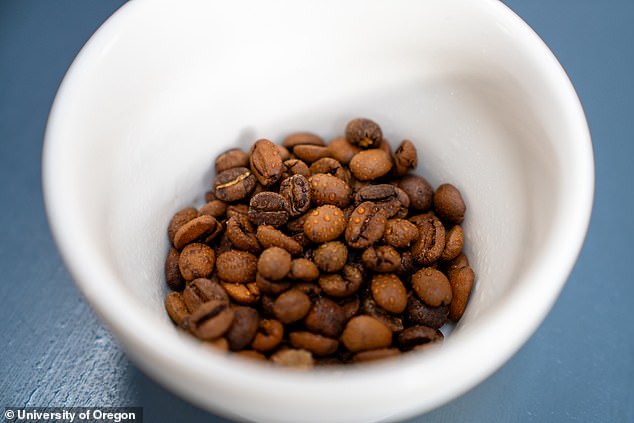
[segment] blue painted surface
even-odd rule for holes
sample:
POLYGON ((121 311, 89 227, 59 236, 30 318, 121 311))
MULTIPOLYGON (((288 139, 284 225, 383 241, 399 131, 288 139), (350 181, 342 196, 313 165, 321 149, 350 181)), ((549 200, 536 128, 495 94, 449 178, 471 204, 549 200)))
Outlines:
MULTIPOLYGON (((594 213, 584 249, 564 291, 541 328, 510 362, 474 390, 450 403, 413 421, 420 422, 475 421, 634 422, 634 319, 631 311, 634 298, 634 281, 630 268, 634 235, 632 173, 634 150, 631 125, 634 115, 634 2, 628 0, 595 1, 591 0, 507 0, 508 4, 546 40, 569 74, 585 107, 594 141, 597 181, 594 213)), ((119 0, 0 0, 0 294, 0 406, 39 406, 140 405, 148 422, 189 421, 223 421, 172 395, 139 372, 129 361, 81 297, 60 260, 46 222, 41 193, 40 162, 43 133, 48 112, 59 83, 78 50, 105 19, 123 2, 119 0)))

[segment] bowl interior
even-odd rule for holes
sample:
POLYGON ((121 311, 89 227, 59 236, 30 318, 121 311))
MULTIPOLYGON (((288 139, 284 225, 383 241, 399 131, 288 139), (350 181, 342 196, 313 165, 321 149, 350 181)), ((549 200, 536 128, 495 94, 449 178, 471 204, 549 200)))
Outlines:
MULTIPOLYGON (((133 353, 144 342, 119 327, 116 304, 107 305, 99 296, 113 296, 136 309, 126 316, 143 315, 143 328, 177 343, 180 353, 199 354, 196 344, 177 335, 165 312, 163 264, 168 245, 165 228, 174 212, 186 206, 201 204, 204 192, 212 186, 214 156, 233 146, 245 147, 262 136, 278 142, 291 131, 309 130, 329 139, 341 134, 348 120, 362 115, 379 122, 393 147, 406 137, 418 147, 420 173, 435 186, 448 181, 460 188, 467 203, 466 252, 478 278, 466 313, 449 340, 466 355, 468 346, 460 342, 461 332, 477 331, 489 311, 501 307, 548 251, 568 198, 571 179, 580 172, 570 160, 574 134, 562 90, 554 88, 566 78, 534 34, 501 5, 491 1, 440 1, 387 3, 379 1, 323 2, 234 2, 227 4, 193 1, 175 3, 139 0, 128 4, 96 34, 69 72, 51 117, 45 160, 48 164, 47 202, 55 231, 63 251, 84 292, 133 353)), ((341 408, 333 416, 389 416, 430 407, 467 386, 446 389, 443 396, 400 405, 398 410, 386 404, 368 407, 366 413, 348 414, 341 408)), ((239 401, 191 394, 197 402, 237 413, 239 401)), ((550 304, 534 308, 518 308, 516 316, 534 326, 550 304)), ((564 279, 534 282, 534 290, 547 290, 546 298, 554 299, 564 279)), ((241 415, 285 419, 255 402, 241 415)), ((238 372, 244 364, 211 355, 212 359, 238 372)), ((432 379, 413 383, 420 394, 440 382, 432 379)), ((451 366, 442 356, 444 348, 432 354, 436 365, 451 366)), ((217 377, 202 370, 200 384, 217 382, 217 377)), ((188 389, 176 381, 171 385, 190 396, 188 389)), ((157 365, 146 364, 156 376, 162 379, 157 365)))

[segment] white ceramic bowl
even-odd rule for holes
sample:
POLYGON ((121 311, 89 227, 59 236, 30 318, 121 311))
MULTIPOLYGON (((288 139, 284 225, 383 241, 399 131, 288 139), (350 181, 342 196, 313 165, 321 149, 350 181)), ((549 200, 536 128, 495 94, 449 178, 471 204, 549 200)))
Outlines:
POLYGON ((535 33, 503 4, 495 0, 325 1, 280 1, 134 0, 115 13, 87 43, 68 72, 55 100, 46 134, 43 178, 47 209, 54 236, 79 288, 137 365, 161 383, 199 405, 222 414, 260 421, 365 421, 401 419, 431 409, 465 392, 499 368, 531 335, 555 301, 578 255, 589 221, 593 191, 593 163, 589 132, 578 98, 559 63, 535 33), (262 136, 278 141, 294 130, 311 130, 328 138, 342 133, 346 121, 361 115, 377 120, 392 143, 409 136, 418 146, 421 173, 435 185, 447 180, 460 187, 468 204, 467 251, 478 278, 466 315, 441 348, 379 364, 304 374, 266 367, 213 353, 175 330, 164 312, 163 262, 168 245, 164 229, 174 211, 195 203, 210 186, 214 155, 233 145, 245 146, 262 136))

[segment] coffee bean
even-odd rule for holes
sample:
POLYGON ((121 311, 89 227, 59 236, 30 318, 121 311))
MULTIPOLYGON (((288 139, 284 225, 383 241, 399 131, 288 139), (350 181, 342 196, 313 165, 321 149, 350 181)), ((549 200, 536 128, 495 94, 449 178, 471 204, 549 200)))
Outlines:
POLYGON ((305 213, 309 209, 311 201, 311 188, 308 180, 303 175, 295 175, 283 180, 280 186, 279 194, 286 200, 288 206, 287 211, 291 217, 296 217, 305 213))
POLYGON ((397 333, 404 329, 403 321, 401 318, 389 313, 382 308, 378 306, 373 298, 369 289, 369 292, 362 295, 361 306, 361 312, 374 318, 380 321, 388 327, 392 332, 397 333))
POLYGON ((210 202, 215 200, 217 199, 215 195, 215 189, 214 189, 207 191, 205 194, 205 200, 206 202, 210 202))
POLYGON ((386 275, 377 275, 373 277, 371 284, 371 290, 373 298, 380 307, 389 312, 398 314, 403 312, 407 304, 407 292, 404 285, 398 277, 392 274, 388 274, 386 275))
POLYGON ((449 305, 441 305, 437 307, 432 307, 427 305, 418 299, 417 296, 410 292, 408 295, 408 301, 405 313, 407 317, 407 320, 410 325, 422 325, 437 329, 443 326, 448 321, 449 305))
POLYGON ((345 137, 340 137, 331 141, 329 145, 328 144, 328 149, 330 156, 342 164, 345 165, 349 164, 350 161, 354 155, 361 151, 360 148, 348 142, 345 137))
POLYGON ((234 148, 226 151, 218 156, 215 161, 216 173, 220 173, 224 171, 232 168, 241 167, 248 167, 249 157, 245 152, 238 148, 234 148))
POLYGON ((290 281, 282 280, 276 281, 265 278, 262 274, 258 273, 256 276, 256 283, 259 289, 263 294, 274 295, 278 295, 290 289, 291 285, 290 281))
POLYGON ((319 278, 319 285, 324 292, 332 297, 341 298, 352 295, 359 290, 363 281, 363 274, 357 266, 348 264, 345 265, 341 274, 336 273, 327 275, 321 275, 319 278))
POLYGON ((354 198, 357 205, 367 201, 374 202, 383 212, 388 219, 400 211, 402 205, 399 199, 398 187, 388 184, 380 184, 378 185, 368 185, 358 190, 355 194, 354 198))
POLYGON ((213 249, 204 244, 197 243, 193 243, 186 246, 182 251, 179 258, 179 265, 180 273, 187 282, 197 278, 204 278, 208 276, 213 272, 215 261, 215 253, 213 249))
POLYGON ((298 321, 306 316, 311 307, 311 302, 309 297, 302 291, 296 289, 292 289, 281 294, 276 300, 274 304, 273 311, 278 320, 286 324, 298 321))
POLYGON ((345 315, 343 310, 336 302, 324 297, 320 297, 315 299, 311 308, 304 320, 304 324, 308 330, 332 338, 337 338, 341 333, 344 327, 345 321, 345 315))
POLYGON ((370 148, 377 147, 382 140, 383 136, 380 126, 370 119, 358 118, 350 121, 346 126, 345 133, 346 140, 351 144, 363 148, 370 148))
POLYGON ((285 179, 291 176, 295 175, 299 175, 303 176, 307 178, 311 175, 309 168, 307 164, 301 160, 297 159, 289 159, 284 162, 284 170, 282 178, 285 179))
POLYGON ((359 205, 352 214, 345 231, 345 238, 348 245, 353 248, 367 248, 382 237, 387 223, 387 219, 384 213, 377 207, 375 203, 369 202, 364 202, 359 205))
POLYGON ((397 348, 385 348, 381 349, 378 349, 360 352, 355 354, 351 360, 355 363, 362 363, 374 361, 397 356, 401 354, 401 351, 397 348))
POLYGON ((463 223, 466 207, 459 190, 454 186, 450 184, 442 184, 437 189, 433 197, 434 209, 440 218, 444 221, 451 224, 459 224, 463 223))
POLYGON ((411 283, 414 290, 422 301, 433 307, 450 304, 452 297, 452 288, 449 281, 445 275, 438 270, 431 268, 424 268, 415 273, 412 277, 411 283))
POLYGON ((250 307, 239 306, 234 308, 234 318, 233 323, 226 334, 226 338, 229 344, 230 349, 234 351, 240 350, 250 345, 255 336, 259 326, 259 315, 258 311, 250 307))
POLYGON ((235 303, 243 305, 255 305, 260 299, 261 294, 259 288, 255 282, 247 283, 233 283, 221 282, 220 284, 227 293, 228 295, 235 303))
POLYGON ((345 319, 346 321, 358 314, 361 308, 361 302, 358 296, 354 296, 352 297, 348 297, 342 300, 339 304, 343 310, 345 315, 345 319))
POLYGON ((253 282, 255 278, 257 266, 257 257, 250 253, 243 251, 235 250, 231 250, 219 255, 216 261, 216 266, 217 276, 223 281, 235 283, 244 283, 253 282))
POLYGON ((249 220, 243 216, 238 217, 234 216, 227 221, 225 234, 229 239, 234 247, 238 249, 248 251, 252 253, 259 253, 262 249, 258 241, 255 231, 255 229, 249 220))
POLYGON ((302 253, 302 246, 296 241, 279 230, 269 225, 262 225, 257 228, 257 238, 259 242, 264 248, 279 247, 287 251, 292 255, 296 255, 302 253))
POLYGON ((189 312, 194 312, 204 303, 213 300, 229 304, 229 299, 227 293, 219 283, 214 279, 199 278, 190 282, 184 290, 182 296, 184 302, 189 312))
POLYGON ((231 204, 233 205, 228 205, 226 209, 226 215, 227 219, 229 219, 233 217, 239 217, 241 216, 248 217, 248 211, 249 207, 245 204, 231 204))
POLYGON ((238 356, 247 360, 260 361, 267 361, 267 360, 266 356, 256 351, 252 350, 241 350, 243 351, 238 351, 234 353, 238 356))
POLYGON ((443 340, 444 336, 439 330, 424 326, 413 326, 402 331, 397 338, 399 346, 404 349, 410 349, 418 345, 438 342, 443 340))
POLYGON ((178 292, 171 292, 166 296, 165 301, 165 307, 168 314, 172 320, 177 325, 182 327, 185 322, 190 318, 190 314, 186 306, 180 293, 178 292))
POLYGON ((464 313, 470 294, 475 279, 475 275, 471 267, 467 266, 451 271, 449 280, 453 296, 450 306, 449 316, 451 320, 455 322, 459 320, 464 313))
POLYGON ((228 352, 229 350, 229 343, 226 338, 222 337, 214 340, 208 341, 204 341, 203 344, 204 346, 209 348, 217 352, 228 352))
POLYGON ((309 216, 309 213, 305 213, 295 219, 289 220, 285 226, 285 228, 290 234, 294 235, 298 233, 304 233, 304 225, 306 220, 309 216))
POLYGON ((369 316, 363 315, 354 317, 349 320, 341 336, 341 341, 349 351, 356 352, 384 348, 388 347, 392 341, 392 333, 388 327, 378 320, 369 316))
POLYGON ((433 216, 429 216, 418 223, 419 239, 415 241, 412 247, 412 252, 416 261, 423 265, 429 265, 437 261, 440 257, 445 247, 445 229, 440 220, 433 216))
POLYGON ((306 144, 302 144, 294 147, 293 152, 296 157, 302 160, 307 163, 312 163, 322 158, 329 156, 329 151, 327 147, 315 145, 306 144))
POLYGON ((276 148, 278 149, 280 156, 283 162, 290 159, 291 155, 289 150, 285 147, 281 145, 277 145, 276 143, 276 148))
POLYGON ((215 195, 220 200, 228 202, 232 202, 241 200, 251 193, 255 187, 256 183, 256 178, 247 167, 236 167, 224 171, 218 174, 214 182, 215 195))
POLYGON ((390 156, 384 151, 380 149, 372 149, 362 151, 353 156, 349 164, 352 174, 358 179, 362 181, 368 181, 377 179, 387 174, 391 169, 393 165, 390 156))
POLYGON ((306 370, 314 368, 314 361, 309 351, 298 349, 286 349, 278 351, 271 356, 270 359, 274 364, 301 370, 306 370))
MULTIPOLYGON (((204 215, 193 219, 181 226, 176 233, 174 237, 174 246, 179 250, 183 249, 188 244, 198 239, 205 238, 207 239, 212 238, 221 232, 222 227, 213 216, 204 215)), ((188 278, 184 275, 183 275, 186 279, 188 278)), ((181 268, 181 274, 183 271, 181 268)))
POLYGON ((290 272, 291 264, 291 256, 289 252, 279 247, 270 247, 263 251, 258 259, 257 268, 258 273, 261 274, 264 278, 276 281, 283 279, 290 272))
POLYGON ((422 177, 415 175, 405 175, 400 181, 398 185, 408 196, 410 200, 410 207, 416 210, 425 211, 429 210, 432 206, 433 194, 434 194, 433 189, 429 183, 422 177))
POLYGON ((328 174, 336 177, 342 180, 347 183, 350 179, 351 173, 345 168, 344 168, 340 162, 334 159, 329 157, 325 157, 314 162, 310 167, 310 171, 311 175, 324 174, 328 174))
POLYGON ((311 241, 320 243, 330 241, 336 239, 343 233, 346 228, 346 221, 340 208, 332 205, 323 205, 309 212, 304 224, 304 232, 311 241))
POLYGON ((252 149, 250 159, 250 166, 251 170, 261 184, 265 186, 270 186, 277 182, 281 175, 284 168, 282 159, 280 153, 275 144, 268 140, 264 139, 257 140, 252 149))
POLYGON ((261 352, 268 352, 276 348, 283 339, 284 329, 283 325, 279 321, 272 319, 266 319, 264 320, 260 320, 255 337, 251 345, 254 350, 261 352))
POLYGON ((327 204, 331 204, 341 208, 346 207, 350 202, 351 189, 347 183, 341 179, 328 174, 315 174, 308 179, 311 192, 310 197, 313 203, 319 206, 327 204))
POLYGON ((179 265, 179 259, 180 253, 174 248, 170 248, 166 259, 165 266, 165 274, 167 285, 173 290, 178 291, 182 290, 185 286, 185 280, 182 276, 180 272, 179 265))
POLYGON ((409 280, 413 271, 415 265, 413 256, 411 251, 404 251, 401 255, 401 262, 399 267, 396 272, 397 276, 398 276, 404 280, 409 280))
POLYGON ((194 208, 190 207, 179 211, 174 215, 169 223, 168 228, 168 239, 173 245, 176 232, 184 225, 190 221, 198 217, 198 211, 194 208))
POLYGON ((419 232, 417 226, 407 220, 401 219, 391 219, 387 221, 383 239, 385 243, 396 248, 405 248, 410 246, 419 236, 419 232))
POLYGON ((377 149, 384 151, 387 155, 392 163, 393 165, 394 159, 390 144, 385 138, 383 138, 377 147, 377 149))
POLYGON ((394 172, 395 176, 399 176, 400 177, 405 175, 411 170, 417 168, 417 152, 415 147, 413 143, 408 140, 403 140, 395 152, 394 163, 395 161, 394 172))
POLYGON ((196 311, 191 314, 190 319, 190 328, 193 334, 197 337, 204 340, 212 340, 225 334, 232 324, 234 317, 234 312, 227 303, 219 301, 213 300, 202 304, 196 311))
POLYGON ((303 331, 289 333, 289 338, 292 345, 296 348, 306 350, 317 356, 324 356, 332 354, 337 351, 339 344, 337 340, 309 332, 303 331))
POLYGON ((310 145, 325 146, 325 142, 322 138, 315 134, 307 132, 299 132, 288 135, 283 141, 282 144, 286 149, 292 150, 298 145, 306 144, 310 145))
POLYGON ((287 211, 289 207, 288 202, 279 194, 271 192, 262 192, 252 197, 250 201, 248 216, 251 221, 252 222, 257 225, 270 225, 276 227, 278 227, 284 224, 288 221, 289 215, 287 211))
POLYGON ((220 200, 212 200, 201 207, 199 211, 199 215, 209 215, 215 218, 220 218, 224 217, 226 211, 227 205, 226 203, 220 200))
POLYGON ((455 225, 447 232, 446 237, 445 247, 439 259, 445 261, 451 260, 457 257, 460 253, 464 245, 464 234, 460 225, 455 225))
POLYGON ((338 241, 331 241, 321 245, 313 252, 313 261, 322 272, 332 273, 337 272, 342 269, 346 262, 348 257, 348 250, 344 244, 338 241))
POLYGON ((307 259, 303 258, 300 258, 292 260, 291 265, 291 270, 287 276, 290 278, 295 280, 310 281, 317 279, 319 276, 319 271, 316 265, 311 261, 307 259))
POLYGON ((312 299, 317 297, 321 295, 322 291, 320 287, 314 283, 306 282, 298 282, 293 285, 293 287, 303 292, 307 295, 312 299))
POLYGON ((458 269, 469 266, 469 262, 467 257, 464 253, 460 253, 457 257, 445 263, 444 264, 443 269, 446 275, 450 276, 452 271, 458 269))
POLYGON ((369 270, 379 273, 391 273, 397 271, 401 264, 401 258, 399 253, 391 246, 379 246, 377 247, 370 247, 363 252, 361 259, 365 267, 369 270))

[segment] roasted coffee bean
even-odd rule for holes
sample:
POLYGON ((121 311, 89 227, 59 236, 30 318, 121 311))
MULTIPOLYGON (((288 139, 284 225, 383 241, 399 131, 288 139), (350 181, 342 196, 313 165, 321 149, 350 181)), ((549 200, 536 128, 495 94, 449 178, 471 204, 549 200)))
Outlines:
POLYGON ((345 231, 345 238, 348 245, 353 248, 367 248, 382 237, 387 223, 387 219, 385 215, 374 202, 364 202, 359 205, 352 214, 345 231))
POLYGON ((426 211, 431 208, 434 194, 433 189, 429 183, 423 178, 417 175, 406 175, 400 180, 398 185, 408 196, 410 200, 410 207, 416 210, 422 211, 426 211))
POLYGON ((401 258, 399 253, 391 246, 379 246, 377 247, 370 247, 363 252, 361 259, 363 264, 368 270, 379 273, 391 273, 397 271, 401 264, 401 258))
POLYGON ((449 305, 443 305, 436 307, 432 307, 419 300, 416 295, 411 292, 408 295, 408 301, 405 313, 407 320, 410 325, 422 325, 437 329, 443 326, 448 321, 449 305))
POLYGON ((179 250, 181 250, 188 244, 202 238, 209 238, 219 234, 222 229, 222 225, 212 216, 204 215, 191 220, 179 228, 174 237, 174 246, 179 250))
POLYGON ((351 360, 355 363, 361 363, 374 361, 392 357, 400 355, 401 351, 397 348, 385 348, 381 349, 378 349, 360 352, 355 354, 351 360))
POLYGON ((361 308, 361 302, 358 296, 352 296, 344 299, 339 302, 339 304, 342 308, 344 312, 346 320, 348 320, 354 316, 358 314, 361 308))
POLYGON ((276 352, 270 357, 270 361, 277 365, 288 367, 300 370, 308 370, 314 368, 314 361, 310 352, 300 349, 285 349, 276 352))
POLYGON ((236 283, 220 282, 221 285, 227 293, 228 295, 235 303, 243 305, 255 305, 260 299, 261 294, 256 282, 246 283, 236 283))
POLYGON ((276 281, 267 279, 259 273, 256 276, 256 283, 259 289, 263 294, 274 295, 278 295, 287 290, 290 289, 291 285, 290 281, 282 280, 276 281))
POLYGON ((289 252, 279 247, 270 247, 263 251, 258 259, 257 270, 260 275, 267 279, 274 281, 278 281, 286 277, 290 271, 291 265, 291 256, 289 252))
POLYGON ((242 351, 237 351, 233 354, 235 354, 240 357, 248 360, 259 361, 267 361, 267 360, 266 356, 261 353, 258 352, 253 350, 240 350, 242 351))
POLYGON ((188 310, 192 313, 198 309, 203 303, 214 300, 220 302, 229 303, 229 299, 227 293, 219 283, 214 279, 199 278, 190 282, 184 290, 182 296, 184 302, 188 310))
POLYGON ((259 182, 265 186, 270 186, 277 182, 284 170, 283 161, 279 151, 275 144, 268 140, 264 139, 257 140, 252 149, 250 157, 250 166, 251 170, 259 182))
POLYGON ((414 266, 414 259, 412 254, 410 251, 406 251, 401 254, 401 260, 400 265, 396 272, 396 274, 404 280, 409 280, 413 272, 414 266))
POLYGON ((215 253, 213 249, 204 244, 197 243, 193 243, 186 246, 182 251, 179 257, 179 265, 180 273, 187 282, 197 278, 204 278, 208 276, 213 272, 215 261, 215 253))
POLYGON ((196 311, 191 314, 190 319, 190 328, 193 334, 197 337, 204 340, 212 340, 224 335, 233 323, 234 315, 234 311, 227 303, 219 301, 213 300, 202 304, 196 311))
POLYGON ((284 332, 284 327, 279 321, 272 319, 267 319, 263 320, 260 320, 256 334, 251 346, 257 351, 262 352, 268 352, 274 349, 279 345, 283 338, 284 332))
POLYGON ((346 184, 349 180, 351 175, 347 169, 343 167, 341 163, 334 159, 329 157, 325 157, 313 163, 310 167, 311 175, 324 174, 329 174, 343 180, 346 184))
POLYGON ((185 280, 182 276, 180 272, 179 265, 179 259, 180 253, 174 248, 170 248, 166 259, 165 266, 165 274, 167 285, 173 290, 178 291, 182 290, 185 286, 185 280))
POLYGON ((382 130, 379 125, 370 119, 362 118, 358 118, 350 121, 347 125, 345 131, 345 138, 350 144, 364 148, 372 148, 377 147, 383 138, 382 130))
POLYGON ((248 217, 248 213, 249 207, 245 204, 235 204, 233 205, 228 205, 226 209, 226 215, 227 219, 229 219, 233 217, 239 217, 241 216, 248 217))
POLYGON ((306 144, 302 144, 294 147, 293 152, 296 157, 302 160, 307 163, 312 163, 322 158, 329 156, 329 151, 327 147, 323 146, 314 145, 306 144))
POLYGON ((464 245, 464 234, 462 229, 460 225, 454 225, 446 234, 446 238, 445 247, 440 257, 440 260, 447 261, 451 260, 457 257, 460 253, 464 245))
POLYGON ((199 215, 209 215, 215 218, 220 218, 224 217, 226 211, 227 205, 226 203, 220 200, 213 200, 207 203, 199 209, 199 215))
POLYGON ((356 178, 362 181, 368 181, 377 179, 387 174, 392 168, 393 164, 390 156, 384 151, 380 149, 371 149, 362 151, 353 156, 349 164, 350 170, 354 176, 356 178))
POLYGON ((371 316, 385 324, 392 332, 397 333, 404 329, 403 321, 401 318, 389 313, 377 305, 377 304, 372 297, 370 289, 370 292, 362 296, 361 305, 361 312, 370 316, 371 316))
POLYGON ((409 171, 417 167, 417 152, 415 147, 413 143, 408 140, 403 140, 397 149, 394 156, 394 160, 395 164, 394 169, 394 175, 400 177, 406 175, 409 171))
POLYGON ((216 173, 220 173, 224 171, 232 168, 241 167, 248 167, 249 158, 248 154, 238 148, 234 148, 226 151, 218 156, 215 161, 216 173))
POLYGON ((470 266, 466 266, 452 271, 449 279, 453 296, 450 306, 449 316, 452 321, 456 322, 461 318, 465 310, 475 278, 475 274, 470 266))
POLYGON ((243 199, 252 192, 256 184, 256 178, 247 167, 238 167, 226 170, 219 174, 217 176, 214 183, 215 195, 220 200, 230 202, 238 201, 243 199))
POLYGON ((168 228, 168 238, 171 243, 174 244, 175 235, 180 228, 187 223, 192 220, 198 217, 198 211, 194 208, 190 207, 179 211, 174 215, 169 223, 168 228))
POLYGON ((190 313, 187 308, 181 295, 179 292, 171 292, 166 296, 165 301, 165 307, 168 314, 174 323, 182 327, 189 318, 190 317, 190 313))
POLYGON ((363 275, 360 269, 353 265, 345 265, 341 274, 331 274, 321 275, 319 279, 319 285, 325 293, 333 297, 340 298, 352 295, 358 291, 363 282, 363 275))
POLYGON ((295 146, 304 144, 322 146, 326 145, 323 139, 317 135, 312 133, 306 132, 299 132, 288 135, 283 141, 282 145, 289 150, 293 150, 295 146))
POLYGON ((297 332, 293 332, 289 334, 289 338, 292 345, 296 348, 306 350, 317 356, 324 356, 332 354, 336 351, 339 345, 337 340, 309 332, 303 331, 299 331, 297 332))
POLYGON ((331 241, 321 245, 313 252, 313 261, 322 272, 331 273, 337 272, 343 268, 346 263, 348 256, 348 250, 344 244, 338 241, 331 241))
POLYGON ((311 261, 307 259, 303 258, 300 258, 292 260, 291 265, 291 270, 287 276, 291 279, 305 281, 311 281, 317 279, 319 276, 319 271, 316 265, 311 261))
POLYGON ((304 233, 311 241, 320 243, 330 241, 336 239, 343 233, 346 228, 346 220, 341 209, 332 205, 323 205, 309 212, 304 224, 304 233))
POLYGON ((285 169, 283 173, 283 177, 284 179, 294 175, 299 175, 303 176, 307 178, 311 175, 308 165, 304 162, 298 159, 289 159, 284 162, 285 169))
POLYGON ((412 252, 416 261, 423 265, 429 265, 437 261, 440 257, 445 247, 445 230, 443 225, 437 217, 430 216, 418 222, 419 238, 414 243, 412 247, 412 252))
POLYGON ((442 184, 437 189, 433 197, 434 209, 439 217, 445 222, 452 224, 459 224, 463 223, 466 207, 459 190, 454 186, 450 184, 442 184))
POLYGON ((273 312, 278 320, 286 324, 298 321, 305 317, 311 307, 311 301, 307 294, 297 289, 291 289, 281 294, 275 301, 273 308, 273 312))
POLYGON ((310 197, 313 203, 318 206, 329 204, 342 208, 346 207, 350 202, 351 190, 350 186, 343 180, 332 175, 326 174, 315 174, 308 179, 311 192, 310 197))
POLYGON ((215 189, 214 189, 207 191, 205 194, 205 200, 206 202, 210 202, 215 200, 217 199, 215 195, 215 189))
POLYGON ((226 338, 229 344, 230 349, 234 351, 240 350, 250 345, 255 336, 259 326, 259 320, 260 320, 258 311, 250 307, 239 306, 234 308, 234 318, 233 323, 226 334, 226 338))
POLYGON ((349 164, 350 161, 354 155, 361 151, 360 148, 348 142, 345 137, 340 137, 331 141, 328 146, 328 150, 330 154, 330 156, 342 164, 345 165, 349 164))
POLYGON ((418 345, 438 342, 443 340, 444 338, 443 334, 439 330, 424 326, 412 326, 402 331, 397 338, 399 346, 404 349, 410 349, 418 345))
POLYGON ((389 312, 397 314, 403 312, 407 304, 407 292, 401 280, 395 275, 391 274, 385 275, 377 275, 373 277, 371 284, 371 290, 373 298, 380 307, 389 312))
POLYGON ((385 152, 389 158, 392 163, 394 161, 394 159, 389 141, 384 138, 383 138, 377 147, 377 149, 379 149, 385 152))
POLYGON ((288 202, 279 194, 271 192, 262 192, 252 197, 250 201, 248 216, 252 223, 259 225, 270 225, 276 227, 278 227, 284 224, 288 221, 289 215, 287 211, 289 207, 288 202))
POLYGON ((349 320, 341 336, 341 341, 350 352, 357 352, 383 348, 387 348, 392 343, 392 333, 388 327, 378 320, 369 316, 364 315, 360 316, 356 316, 349 320))
POLYGON ((387 222, 384 234, 383 241, 387 244, 397 248, 405 248, 410 246, 419 236, 419 232, 416 225, 404 219, 389 219, 387 222))
POLYGON ((281 145, 277 145, 276 143, 276 146, 280 154, 280 156, 283 162, 290 159, 291 155, 289 150, 285 147, 281 145))
POLYGON ((243 251, 235 250, 231 250, 219 255, 216 261, 216 267, 217 275, 222 281, 236 283, 243 283, 254 282, 257 268, 257 257, 250 253, 243 251))
POLYGON ((445 263, 444 264, 443 269, 446 275, 450 276, 452 271, 458 269, 469 266, 469 262, 467 256, 461 252, 457 257, 445 263))
POLYGON ((320 297, 315 299, 311 308, 304 320, 305 327, 310 331, 332 338, 337 338, 341 333, 346 322, 344 310, 336 302, 324 297, 320 297))
POLYGON ((238 249, 248 251, 252 253, 259 253, 262 249, 259 243, 255 232, 256 230, 248 219, 243 216, 238 217, 234 216, 227 221, 225 234, 229 239, 234 247, 238 249))
POLYGON ((226 338, 222 337, 214 340, 208 341, 204 341, 202 345, 213 350, 217 352, 228 352, 229 350, 229 343, 226 338))
POLYGON ((309 209, 311 202, 311 187, 308 180, 303 175, 295 175, 283 180, 280 186, 279 194, 286 200, 288 206, 287 211, 291 217, 296 217, 305 213, 309 209))
POLYGON ((308 282, 298 282, 293 285, 295 289, 297 289, 303 292, 307 295, 312 299, 317 297, 317 296, 321 295, 322 291, 320 287, 317 284, 308 282))
POLYGON ((257 228, 257 238, 259 242, 264 248, 279 247, 287 251, 292 255, 296 255, 302 253, 302 246, 296 241, 279 230, 269 225, 262 225, 257 228))
POLYGON ((387 218, 389 218, 397 214, 401 209, 402 205, 399 199, 399 195, 398 188, 389 184, 380 184, 378 185, 368 185, 358 190, 355 194, 354 198, 357 205, 363 202, 368 201, 374 202, 383 212, 387 218))
POLYGON ((433 307, 450 304, 452 297, 452 288, 448 279, 441 271, 431 268, 424 268, 415 273, 412 277, 411 282, 413 288, 421 300, 433 307))
POLYGON ((395 186, 397 195, 397 199, 401 205, 399 210, 394 217, 399 218, 405 219, 409 215, 410 201, 408 194, 403 190, 397 186, 395 186))
POLYGON ((289 220, 285 226, 285 228, 289 233, 294 235, 298 233, 304 233, 304 225, 306 220, 309 216, 309 213, 306 213, 294 219, 289 220))

